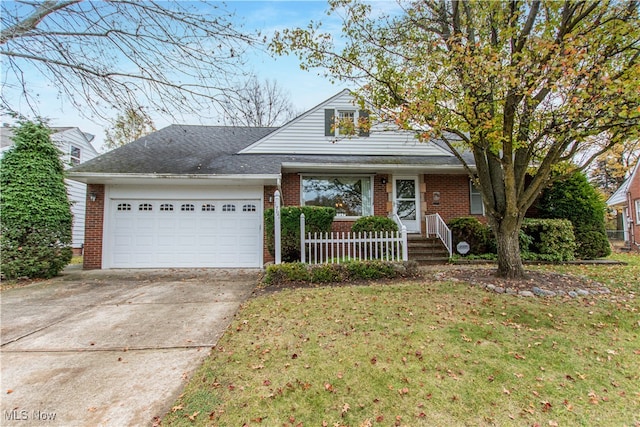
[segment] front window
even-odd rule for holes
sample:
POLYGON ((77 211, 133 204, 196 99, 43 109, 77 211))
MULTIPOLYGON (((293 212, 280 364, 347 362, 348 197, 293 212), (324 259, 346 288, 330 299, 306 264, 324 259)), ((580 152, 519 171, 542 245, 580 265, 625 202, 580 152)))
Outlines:
POLYGON ((338 130, 339 135, 355 135, 355 111, 351 110, 342 110, 338 112, 338 130))
POLYGON ((78 147, 71 145, 70 148, 70 161, 73 166, 74 166, 78 165, 81 161, 81 151, 78 147))
POLYGON ((470 185, 471 190, 470 191, 470 214, 484 215, 484 208, 481 191, 471 182, 470 185))
POLYGON ((373 215, 373 210, 371 177, 367 176, 308 176, 302 178, 302 199, 303 205, 310 206, 317 206, 332 207, 336 209, 337 216, 344 217, 355 217, 373 215))
POLYGON ((635 200, 635 210, 636 220, 636 224, 640 224, 640 199, 636 199, 638 200, 635 200))

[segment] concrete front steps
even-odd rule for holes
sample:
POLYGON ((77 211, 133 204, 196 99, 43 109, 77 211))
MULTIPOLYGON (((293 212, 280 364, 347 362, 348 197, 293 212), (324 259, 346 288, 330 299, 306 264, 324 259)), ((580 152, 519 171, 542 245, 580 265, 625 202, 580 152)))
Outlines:
POLYGON ((411 261, 416 261, 419 265, 438 264, 447 263, 449 260, 449 255, 443 243, 437 238, 427 238, 419 234, 408 234, 408 259, 411 261))

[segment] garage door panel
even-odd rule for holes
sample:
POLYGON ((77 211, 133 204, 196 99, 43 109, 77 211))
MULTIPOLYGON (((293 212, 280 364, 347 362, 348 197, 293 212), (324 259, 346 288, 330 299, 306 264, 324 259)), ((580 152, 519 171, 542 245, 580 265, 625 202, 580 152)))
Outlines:
POLYGON ((215 267, 260 267, 262 248, 261 224, 262 218, 259 200, 217 200, 208 198, 200 200, 113 200, 110 206, 112 211, 111 220, 112 237, 110 258, 112 267, 119 268, 215 267))

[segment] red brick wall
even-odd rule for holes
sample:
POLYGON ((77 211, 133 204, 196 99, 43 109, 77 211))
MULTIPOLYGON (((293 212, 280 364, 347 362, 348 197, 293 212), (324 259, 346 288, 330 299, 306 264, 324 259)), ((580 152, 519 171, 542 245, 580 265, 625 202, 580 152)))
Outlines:
MULTIPOLYGON (((273 197, 275 192, 277 188, 276 186, 264 186, 264 211, 274 207, 273 197)), ((266 230, 264 230, 263 237, 263 262, 266 263, 275 261, 274 257, 271 255, 267 249, 266 240, 266 230)))
POLYGON ((102 252, 103 232, 105 193, 105 187, 101 184, 89 184, 87 187, 85 223, 85 238, 83 264, 83 269, 98 269, 102 268, 102 252), (96 201, 91 201, 90 196, 93 192, 96 196, 96 201))
POLYGON ((466 175, 432 175, 428 174, 424 175, 425 187, 424 201, 426 202, 426 214, 430 214, 439 213, 445 221, 462 216, 473 216, 484 222, 485 218, 481 215, 471 215, 470 210, 470 190, 469 177, 466 175), (434 204, 434 192, 439 192, 439 204, 434 204))

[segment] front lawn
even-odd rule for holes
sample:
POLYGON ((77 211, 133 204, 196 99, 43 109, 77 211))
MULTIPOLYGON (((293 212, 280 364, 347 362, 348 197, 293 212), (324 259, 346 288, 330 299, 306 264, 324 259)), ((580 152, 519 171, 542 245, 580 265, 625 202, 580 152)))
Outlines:
POLYGON ((596 278, 611 289, 612 294, 582 298, 526 298, 493 293, 460 282, 411 280, 395 284, 286 290, 252 299, 245 304, 208 359, 196 373, 161 425, 278 426, 440 426, 529 425, 640 426, 640 301, 633 296, 639 292, 640 257, 626 255, 627 266, 568 266, 543 268, 596 278))

